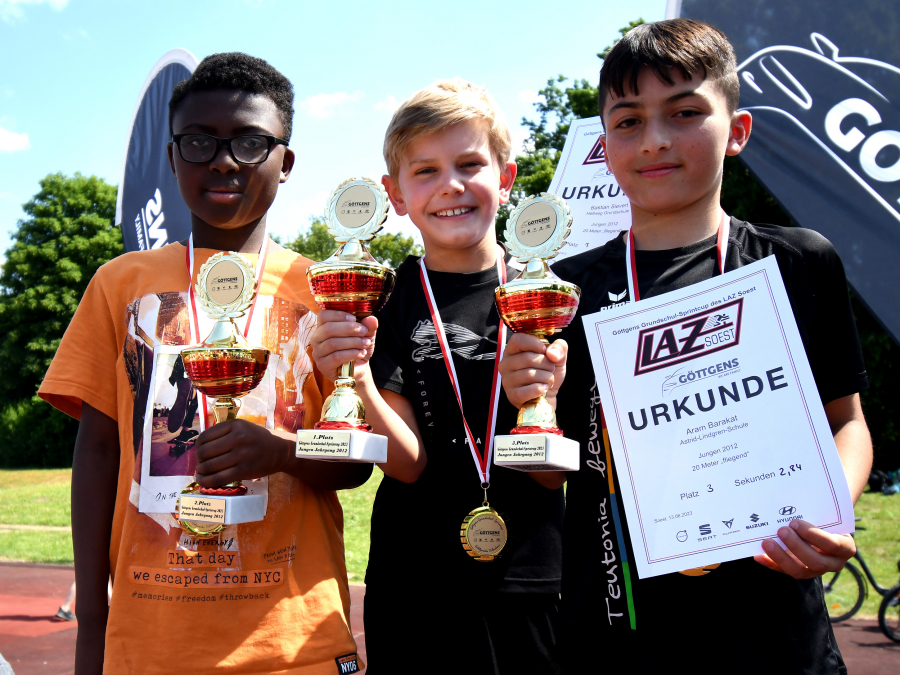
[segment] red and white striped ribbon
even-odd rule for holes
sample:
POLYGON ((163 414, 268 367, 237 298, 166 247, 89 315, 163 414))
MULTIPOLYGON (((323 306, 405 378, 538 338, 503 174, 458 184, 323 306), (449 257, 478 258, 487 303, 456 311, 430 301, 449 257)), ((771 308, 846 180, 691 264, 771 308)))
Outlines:
MULTIPOLYGON (((626 254, 627 280, 629 294, 628 298, 630 302, 636 302, 640 300, 636 268, 634 238, 630 227, 626 239, 626 254)), ((727 247, 730 231, 730 218, 723 210, 718 229, 716 246, 717 250, 717 266, 720 274, 724 274, 727 247)))
MULTIPOLYGON (((445 331, 430 284, 424 256, 419 260, 421 281, 437 336, 445 365, 457 398, 471 452, 483 486, 489 485, 497 412, 498 408, 501 379, 499 372, 499 365, 506 339, 506 327, 501 318, 499 327, 491 393, 491 403, 483 452, 479 453, 474 437, 465 418, 459 383, 445 331)), ((506 282, 506 265, 502 250, 498 254, 497 269, 501 285, 506 282)))

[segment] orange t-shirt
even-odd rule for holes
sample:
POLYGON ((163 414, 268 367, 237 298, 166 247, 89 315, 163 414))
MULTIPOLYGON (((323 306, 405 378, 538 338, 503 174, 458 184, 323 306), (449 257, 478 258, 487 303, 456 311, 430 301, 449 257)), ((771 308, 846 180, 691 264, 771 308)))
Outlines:
MULTIPOLYGON (((109 555, 114 584, 106 638, 105 673, 170 673, 180 670, 200 673, 227 667, 231 673, 341 673, 338 660, 357 651, 349 626, 349 591, 344 557, 342 509, 334 491, 313 490, 291 475, 278 473, 248 486, 267 495, 267 513, 262 521, 229 526, 212 545, 186 536, 167 509, 138 508, 147 485, 160 480, 180 480, 194 472, 193 443, 174 440, 188 427, 198 428, 203 408, 191 385, 153 358, 154 346, 191 344, 185 246, 173 243, 157 250, 128 253, 102 266, 90 283, 39 390, 40 397, 78 419, 83 401, 118 422, 120 453, 117 493, 109 555)), ((265 345, 272 353, 265 381, 244 400, 240 416, 287 431, 311 427, 320 417, 323 384, 307 350, 315 322, 315 307, 305 276, 309 261, 286 249, 269 253, 248 335, 250 343, 265 345)), ((195 250, 194 280, 200 267, 215 251, 195 250)), ((199 307, 201 340, 212 326, 199 307)), ((235 321, 241 330, 247 317, 235 321)), ((255 266, 258 256, 246 256, 255 266)))

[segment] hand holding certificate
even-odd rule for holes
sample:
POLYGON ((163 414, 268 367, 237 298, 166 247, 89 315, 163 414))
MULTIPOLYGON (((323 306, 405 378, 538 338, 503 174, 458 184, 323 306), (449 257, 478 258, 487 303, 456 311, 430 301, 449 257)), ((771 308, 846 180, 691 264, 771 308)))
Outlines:
POLYGON ((794 520, 804 520, 832 533, 853 532, 853 507, 848 487, 775 259, 769 258, 672 293, 583 317, 618 471, 640 577, 653 576, 763 553, 760 543, 794 520))

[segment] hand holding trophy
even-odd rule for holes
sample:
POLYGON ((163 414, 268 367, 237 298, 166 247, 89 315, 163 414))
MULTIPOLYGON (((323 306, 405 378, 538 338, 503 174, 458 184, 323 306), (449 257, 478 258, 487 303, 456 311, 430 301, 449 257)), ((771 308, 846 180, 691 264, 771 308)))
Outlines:
MULTIPOLYGON (((340 246, 328 259, 310 266, 307 273, 311 290, 317 304, 323 309, 344 311, 360 319, 371 315, 383 307, 392 291, 396 275, 393 270, 381 264, 370 255, 365 245, 383 226, 389 207, 387 193, 381 185, 368 178, 344 180, 330 196, 325 215, 329 231, 340 246)), ((321 420, 310 430, 300 430, 297 434, 296 456, 317 459, 375 463, 387 461, 387 438, 371 433, 371 427, 366 423, 364 403, 355 390, 354 362, 342 364, 333 393, 324 401, 321 420)))
MULTIPOLYGON (((546 261, 555 257, 570 232, 571 216, 565 201, 552 194, 542 193, 522 201, 510 216, 505 233, 506 245, 511 254, 527 267, 517 278, 498 287, 495 292, 495 300, 501 317, 510 330, 536 336, 545 344, 550 344, 547 338, 568 325, 576 314, 581 292, 578 286, 561 280, 550 271, 546 261)), ((577 442, 562 437, 562 431, 557 427, 555 411, 543 395, 525 403, 519 411, 516 426, 509 435, 495 437, 495 465, 526 471, 579 470, 579 446, 577 442)))
MULTIPOLYGON (((251 346, 238 330, 234 320, 242 316, 252 307, 257 291, 253 267, 248 260, 238 253, 221 252, 212 256, 200 269, 195 290, 197 301, 209 318, 217 320, 210 334, 200 345, 183 349, 182 356, 186 375, 201 394, 214 398, 212 409, 217 423, 236 418, 240 405, 240 399, 256 387, 264 377, 269 359, 269 351, 262 347, 251 346)), ((265 498, 261 495, 246 495, 247 489, 240 480, 218 488, 205 488, 193 483, 184 490, 176 503, 176 517, 185 532, 199 539, 214 538, 228 525, 262 520, 265 516, 265 498)))

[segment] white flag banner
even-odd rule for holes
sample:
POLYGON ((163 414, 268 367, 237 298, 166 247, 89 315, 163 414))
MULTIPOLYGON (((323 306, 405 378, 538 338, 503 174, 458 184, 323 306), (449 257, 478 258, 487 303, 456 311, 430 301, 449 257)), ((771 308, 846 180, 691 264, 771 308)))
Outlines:
POLYGON ((630 201, 622 191, 607 165, 604 151, 599 141, 605 130, 599 117, 574 120, 571 124, 559 163, 548 191, 566 200, 573 218, 572 231, 558 255, 556 261, 600 246, 631 226, 630 201))

